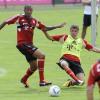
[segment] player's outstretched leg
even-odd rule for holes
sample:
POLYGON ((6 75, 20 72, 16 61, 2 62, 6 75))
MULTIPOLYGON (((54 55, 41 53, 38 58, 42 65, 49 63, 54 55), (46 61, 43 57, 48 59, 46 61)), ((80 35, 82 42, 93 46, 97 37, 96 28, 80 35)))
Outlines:
POLYGON ((65 72, 75 81, 70 80, 66 80, 68 81, 64 83, 64 84, 62 85, 67 87, 79 84, 81 84, 79 85, 83 84, 83 81, 80 80, 69 67, 69 63, 65 60, 62 59, 62 61, 61 59, 59 63, 57 63, 64 71, 65 69, 65 72))
POLYGON ((81 82, 80 81, 79 79, 69 67, 69 65, 67 61, 63 60, 61 60, 60 63, 57 64, 64 70, 65 70, 66 73, 73 79, 77 82, 81 82))

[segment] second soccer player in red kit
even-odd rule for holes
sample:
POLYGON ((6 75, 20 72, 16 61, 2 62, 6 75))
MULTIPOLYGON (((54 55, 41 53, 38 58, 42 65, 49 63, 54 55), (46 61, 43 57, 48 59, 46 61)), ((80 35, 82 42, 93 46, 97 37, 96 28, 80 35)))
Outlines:
POLYGON ((31 16, 32 14, 33 9, 32 8, 30 5, 26 5, 24 8, 24 13, 26 14, 21 15, 17 15, 7 20, 0 24, 0 29, 2 29, 5 25, 9 24, 8 25, 17 23, 17 46, 16 46, 19 51, 26 57, 26 59, 28 62, 30 66, 27 70, 24 76, 22 77, 21 82, 22 83, 23 83, 25 87, 29 87, 28 83, 27 82, 28 78, 37 70, 38 67, 39 71, 39 75, 40 79, 39 85, 42 86, 46 86, 51 84, 53 83, 45 81, 44 74, 44 69, 45 55, 34 45, 33 40, 34 31, 35 27, 41 30, 44 34, 49 40, 53 40, 52 37, 50 37, 48 33, 47 32, 47 31, 52 30, 54 29, 63 27, 65 24, 66 23, 62 23, 62 24, 49 27, 46 26, 31 16))
POLYGON ((88 77, 87 88, 87 100, 94 100, 94 98, 93 93, 95 84, 97 83, 99 88, 99 93, 100 91, 100 59, 96 61, 93 65, 91 69, 88 77))

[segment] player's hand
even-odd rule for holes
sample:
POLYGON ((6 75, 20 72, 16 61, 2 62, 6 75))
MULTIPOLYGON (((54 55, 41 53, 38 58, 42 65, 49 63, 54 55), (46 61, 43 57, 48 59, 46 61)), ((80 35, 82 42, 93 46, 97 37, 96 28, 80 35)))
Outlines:
POLYGON ((65 22, 63 23, 59 25, 58 24, 58 28, 61 28, 65 26, 67 24, 65 22))

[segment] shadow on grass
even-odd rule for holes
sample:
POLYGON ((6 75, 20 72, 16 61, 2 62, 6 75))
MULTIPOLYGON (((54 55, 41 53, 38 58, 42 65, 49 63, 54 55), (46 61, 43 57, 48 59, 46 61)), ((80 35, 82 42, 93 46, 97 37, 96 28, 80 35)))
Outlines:
MULTIPOLYGON (((47 87, 42 87, 30 88, 32 87, 28 88, 21 87, 19 91, 18 91, 15 93, 22 94, 34 94, 47 93, 49 90, 49 86, 47 87)), ((61 91, 64 92, 75 92, 86 91, 86 88, 82 86, 75 86, 73 87, 68 87, 70 88, 66 87, 61 87, 61 91)))
POLYGON ((25 87, 22 88, 18 91, 15 93, 22 94, 40 94, 42 92, 43 93, 47 93, 49 88, 50 87, 43 87, 33 88, 29 87, 31 88, 23 88, 25 87))
POLYGON ((71 91, 75 92, 76 90, 76 92, 85 91, 87 89, 85 87, 81 86, 75 86, 71 87, 61 87, 62 92, 63 91, 67 91, 65 92, 69 91, 67 92, 71 91))

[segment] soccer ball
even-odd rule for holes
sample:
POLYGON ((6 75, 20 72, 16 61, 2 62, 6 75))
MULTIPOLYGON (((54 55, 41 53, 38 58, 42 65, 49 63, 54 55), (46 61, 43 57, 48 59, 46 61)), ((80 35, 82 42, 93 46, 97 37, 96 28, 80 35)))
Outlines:
POLYGON ((55 85, 52 85, 49 90, 49 95, 52 96, 56 97, 59 96, 61 91, 59 86, 55 85))

